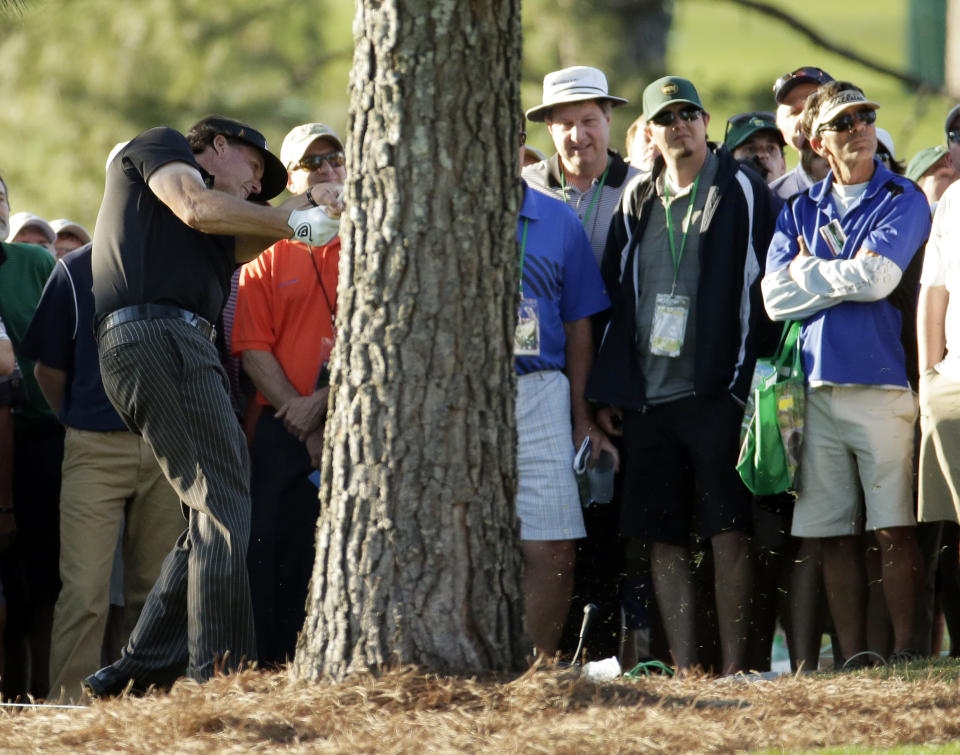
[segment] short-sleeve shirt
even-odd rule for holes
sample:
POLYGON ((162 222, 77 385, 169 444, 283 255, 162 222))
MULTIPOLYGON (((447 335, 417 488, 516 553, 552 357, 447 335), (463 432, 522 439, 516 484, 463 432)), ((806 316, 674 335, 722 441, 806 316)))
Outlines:
MULTIPOLYGON (((334 337, 333 324, 336 308, 340 240, 339 236, 324 246, 312 247, 299 241, 280 240, 242 268, 238 289, 236 311, 231 339, 231 352, 237 356, 248 350, 269 351, 277 359, 287 378, 302 396, 314 392, 321 366, 329 357, 334 337)), ((267 405, 267 400, 258 392, 258 402, 267 405)))
POLYGON ((128 306, 149 303, 173 305, 198 314, 212 322, 217 319, 229 291, 230 278, 234 267, 234 237, 205 234, 186 225, 148 188, 148 181, 156 170, 171 162, 183 162, 197 169, 208 187, 212 187, 212 177, 197 163, 185 137, 173 129, 157 126, 132 139, 108 165, 104 195, 96 225, 93 243, 93 275, 97 322, 111 312, 128 306))
MULTIPOLYGON (((926 240, 930 227, 929 205, 923 193, 910 181, 893 173, 875 159, 875 170, 859 203, 842 216, 832 197, 833 173, 786 204, 778 218, 776 231, 768 251, 766 270, 768 275, 788 265, 799 252, 797 237, 802 233, 810 253, 822 259, 851 259, 862 247, 888 258, 904 271, 926 240), (839 254, 835 256, 819 230, 836 219, 847 237, 839 254)), ((867 302, 845 301, 816 313, 805 320, 801 330, 803 366, 810 385, 829 383, 908 387, 905 350, 901 340, 902 313, 889 298, 867 302)))
POLYGON ((14 409, 14 417, 18 427, 42 426, 57 421, 45 400, 34 375, 34 361, 20 353, 21 343, 48 278, 55 264, 54 258, 42 247, 33 244, 13 243, 0 243, 0 313, 17 355, 28 400, 14 409))
POLYGON ((127 428, 108 400, 102 384, 97 347, 93 333, 94 304, 92 290, 91 249, 89 244, 66 255, 58 261, 47 283, 21 346, 21 353, 52 368, 66 372, 68 377, 59 416, 62 423, 76 429, 94 431, 119 431, 127 428))
POLYGON ((565 366, 565 337, 564 324, 588 317, 611 306, 588 238, 576 213, 562 202, 531 189, 524 184, 524 197, 518 220, 517 243, 522 246, 525 223, 527 228, 526 241, 523 253, 522 288, 523 297, 537 299, 540 322, 540 355, 514 357, 517 375, 546 370, 562 370, 565 366))

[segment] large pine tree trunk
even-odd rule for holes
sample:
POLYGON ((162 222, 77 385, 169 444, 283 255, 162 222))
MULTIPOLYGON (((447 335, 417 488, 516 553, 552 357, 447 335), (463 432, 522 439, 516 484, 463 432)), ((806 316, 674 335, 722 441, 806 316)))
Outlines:
POLYGON ((331 677, 397 663, 414 663, 439 672, 514 668, 523 660, 520 561, 515 510, 516 456, 512 338, 516 315, 517 266, 516 219, 518 199, 517 134, 520 129, 520 1, 512 0, 359 0, 354 27, 355 44, 348 146, 347 214, 343 222, 337 344, 333 360, 331 401, 322 466, 316 564, 308 600, 308 618, 298 644, 293 673, 302 678, 331 677))

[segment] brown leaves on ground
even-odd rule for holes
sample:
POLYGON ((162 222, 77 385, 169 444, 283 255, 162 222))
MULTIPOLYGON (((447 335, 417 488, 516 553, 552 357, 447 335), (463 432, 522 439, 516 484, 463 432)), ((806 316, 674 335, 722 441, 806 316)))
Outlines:
POLYGON ((513 681, 436 677, 408 669, 336 683, 292 681, 286 674, 248 671, 199 685, 184 679, 169 693, 101 702, 84 709, 0 709, 0 749, 5 751, 136 752, 242 752, 259 751, 420 753, 488 751, 562 753, 584 752, 700 752, 854 745, 885 748, 908 743, 940 744, 960 739, 960 686, 955 673, 941 674, 934 665, 920 680, 864 673, 836 676, 782 677, 771 682, 689 677, 682 679, 657 678, 594 684, 563 670, 532 671, 513 681))

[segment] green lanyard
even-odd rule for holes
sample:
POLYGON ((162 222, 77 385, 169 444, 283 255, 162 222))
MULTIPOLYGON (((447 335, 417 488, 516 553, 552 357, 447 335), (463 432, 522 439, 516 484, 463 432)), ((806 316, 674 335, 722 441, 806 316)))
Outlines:
MULTIPOLYGON (((603 173, 589 205, 587 212, 584 217, 583 222, 584 228, 588 225, 589 219, 599 196, 602 190, 610 168, 609 160, 607 166, 603 173)), ((567 201, 565 175, 561 165, 561 170, 560 174, 562 194, 565 203, 567 201)))
POLYGON ((523 282, 522 278, 523 274, 525 255, 525 251, 527 240, 527 236, 529 221, 526 217, 523 221, 523 228, 520 249, 520 261, 519 263, 520 273, 519 292, 522 300, 523 296, 523 282))
POLYGON ((673 282, 674 288, 677 281, 680 263, 684 251, 698 188, 700 176, 698 173, 693 185, 684 222, 685 227, 683 231, 679 253, 676 252, 674 234, 672 222, 672 213, 669 200, 669 186, 668 179, 664 175, 664 196, 667 201, 665 208, 670 249, 674 265, 674 278, 673 282))

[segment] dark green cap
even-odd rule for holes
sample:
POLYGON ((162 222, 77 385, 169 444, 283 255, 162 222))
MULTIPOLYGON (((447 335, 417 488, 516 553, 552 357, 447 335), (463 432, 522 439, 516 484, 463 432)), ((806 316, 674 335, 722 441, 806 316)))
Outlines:
POLYGON ((768 131, 774 134, 782 148, 785 143, 775 121, 763 117, 756 113, 747 113, 740 116, 735 116, 729 119, 729 126, 724 143, 728 150, 732 151, 743 144, 754 134, 761 131, 768 131))
POLYGON ((644 91, 642 101, 644 118, 648 121, 664 108, 675 103, 684 103, 691 104, 704 109, 698 93, 692 82, 684 78, 673 76, 665 76, 648 85, 644 91))
POLYGON ((913 156, 909 162, 905 173, 906 177, 915 182, 917 181, 941 159, 947 154, 947 148, 942 145, 936 145, 922 150, 913 156))

